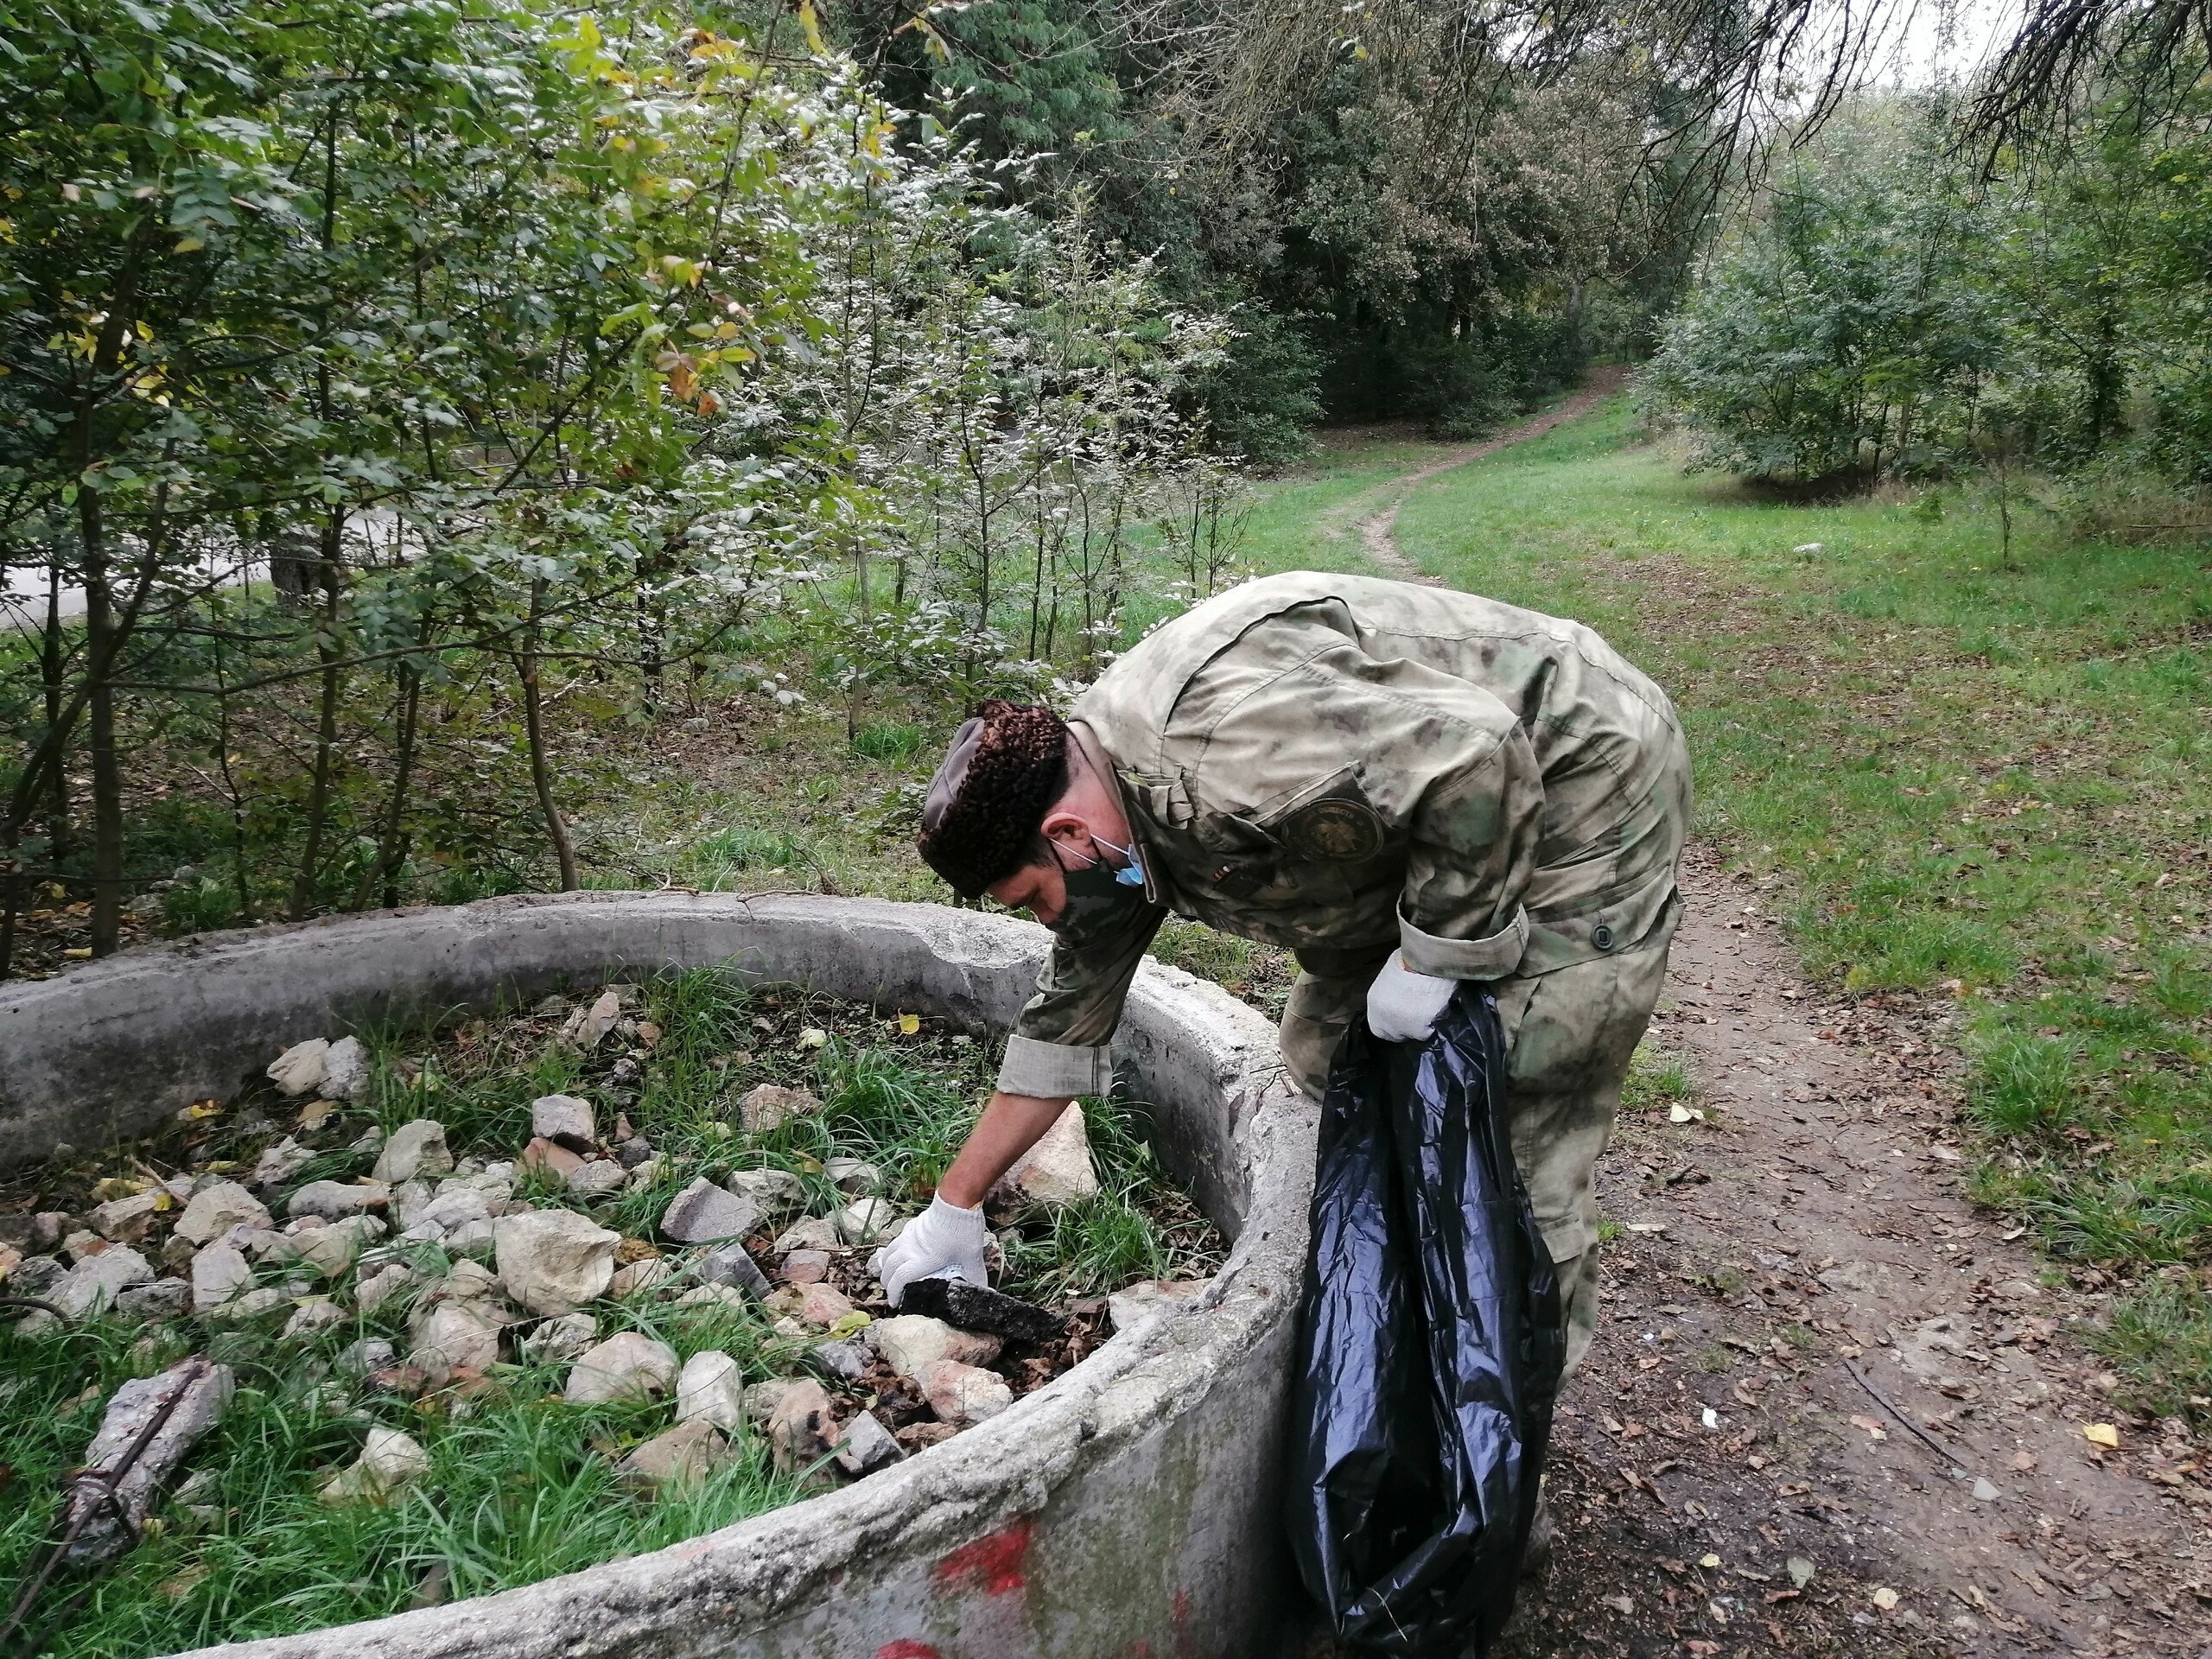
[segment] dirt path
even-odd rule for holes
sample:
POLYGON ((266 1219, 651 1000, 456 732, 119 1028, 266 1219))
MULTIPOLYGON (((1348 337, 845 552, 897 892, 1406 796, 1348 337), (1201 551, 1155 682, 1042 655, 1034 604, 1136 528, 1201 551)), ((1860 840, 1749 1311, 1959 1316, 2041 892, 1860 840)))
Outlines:
MULTIPOLYGON (((2092 1312, 2070 1288, 2045 1287, 2039 1260, 1963 1196, 1952 1015, 1910 997, 1834 1002, 1806 984, 1758 888, 1697 849, 1684 875, 1689 906, 1652 1043, 1683 1061, 1696 1086, 1687 1122, 1665 1106, 1627 1112, 1599 1176, 1602 1210, 1625 1229, 1608 1248, 1606 1301, 1592 1358, 1569 1389, 1555 1439, 1551 1491, 1560 1535, 1553 1566, 1499 1651, 1508 1659, 1725 1655, 2186 1655, 2212 1659, 2212 1489, 2183 1436, 2118 1418, 2106 1396, 2113 1381, 2071 1338, 2072 1322, 2092 1312), (2118 1422, 2121 1449, 2100 1451, 2083 1427, 2118 1422)), ((1516 432, 1395 480, 1357 523, 1376 563, 1414 575, 1389 538, 1397 510, 1418 481, 1556 424, 1606 394, 1594 388, 1516 432)))

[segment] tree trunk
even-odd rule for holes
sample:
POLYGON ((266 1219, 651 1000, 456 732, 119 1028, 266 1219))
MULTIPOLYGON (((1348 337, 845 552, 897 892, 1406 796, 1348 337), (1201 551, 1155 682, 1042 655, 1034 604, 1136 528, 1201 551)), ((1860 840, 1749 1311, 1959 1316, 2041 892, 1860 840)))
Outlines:
POLYGON ((291 920, 303 920, 312 911, 319 875, 328 815, 331 777, 334 764, 339 709, 344 678, 344 652, 338 633, 342 584, 341 564, 344 508, 334 505, 329 510, 322 534, 321 577, 324 600, 316 645, 321 668, 316 747, 311 777, 304 847, 295 880, 289 912, 291 920))
POLYGON ((524 702, 526 736, 533 784, 558 867, 561 892, 576 891, 579 886, 575 854, 568 830, 555 799, 543 732, 537 650, 546 583, 541 577, 532 582, 528 623, 522 652, 515 658, 524 702))
MULTIPOLYGON (((49 565, 48 604, 42 645, 41 669, 46 725, 49 732, 57 728, 61 720, 64 703, 64 636, 60 607, 62 581, 61 566, 58 559, 49 565)), ((66 747, 55 757, 49 772, 51 791, 48 810, 48 865, 58 865, 73 850, 66 747)))
POLYGON ((376 887, 381 883, 383 903, 389 909, 398 904, 397 874, 405 855, 404 817, 417 741, 422 677, 410 663, 403 658, 398 670, 402 683, 401 706, 394 777, 374 864, 364 874, 353 899, 353 909, 365 908, 376 887))
POLYGON ((78 499, 84 555, 89 682, 87 704, 92 779, 93 842, 92 951, 96 959, 112 953, 119 944, 125 846, 119 760, 117 753, 112 677, 116 628, 99 490, 81 488, 78 499))

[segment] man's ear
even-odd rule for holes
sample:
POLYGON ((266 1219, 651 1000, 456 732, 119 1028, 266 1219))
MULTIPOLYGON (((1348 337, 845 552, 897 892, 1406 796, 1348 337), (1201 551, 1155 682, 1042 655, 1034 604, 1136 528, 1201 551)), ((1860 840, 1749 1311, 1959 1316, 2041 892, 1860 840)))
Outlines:
POLYGON ((1057 805, 1048 811, 1039 826, 1039 832, 1046 840, 1074 845, 1088 840, 1090 832, 1087 823, 1082 816, 1063 805, 1057 805))

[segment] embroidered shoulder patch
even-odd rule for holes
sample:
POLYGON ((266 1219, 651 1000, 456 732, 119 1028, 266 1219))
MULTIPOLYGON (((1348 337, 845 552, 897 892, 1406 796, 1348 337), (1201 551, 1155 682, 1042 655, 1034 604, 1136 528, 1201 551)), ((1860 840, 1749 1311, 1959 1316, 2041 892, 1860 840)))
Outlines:
POLYGON ((1331 861, 1349 861, 1370 858, 1381 849, 1385 836, 1380 816, 1364 803, 1338 798, 1325 798, 1299 810, 1284 820, 1279 831, 1283 841, 1293 851, 1307 857, 1331 861))

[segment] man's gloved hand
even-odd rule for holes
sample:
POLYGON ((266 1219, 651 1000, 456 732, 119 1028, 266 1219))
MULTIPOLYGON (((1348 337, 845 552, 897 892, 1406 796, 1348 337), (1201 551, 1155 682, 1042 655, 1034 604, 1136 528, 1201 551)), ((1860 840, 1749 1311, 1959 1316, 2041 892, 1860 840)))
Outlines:
POLYGON ((887 1301, 897 1307, 908 1284, 916 1279, 957 1274, 972 1286, 988 1286, 984 1258, 987 1232, 982 1209, 963 1209, 936 1197, 928 1209, 908 1223, 896 1238, 874 1254, 869 1268, 882 1283, 887 1301))
POLYGON ((1391 1041, 1424 1041, 1433 1034, 1435 1024, 1457 989, 1458 981, 1418 973, 1406 967, 1400 953, 1394 951, 1369 989, 1367 1006, 1368 1024, 1376 1038, 1391 1041))

